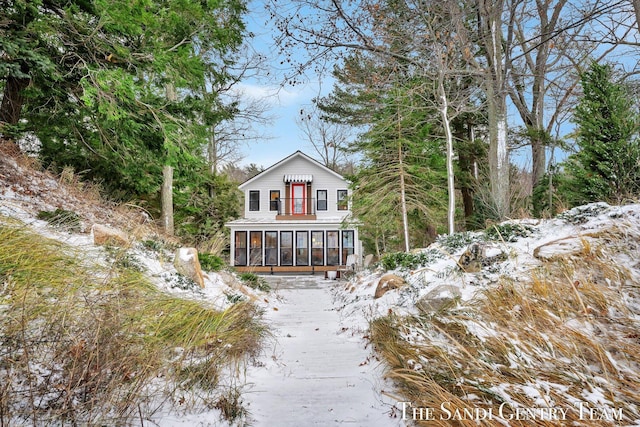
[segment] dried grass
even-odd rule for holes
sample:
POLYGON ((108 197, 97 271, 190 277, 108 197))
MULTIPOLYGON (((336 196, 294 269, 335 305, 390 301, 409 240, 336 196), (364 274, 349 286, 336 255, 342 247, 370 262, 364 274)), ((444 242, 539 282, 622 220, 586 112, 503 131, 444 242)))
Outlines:
POLYGON ((537 419, 484 419, 481 425, 544 426, 568 425, 591 426, 619 426, 620 421, 613 419, 590 419, 591 414, 580 412, 579 401, 599 410, 622 410, 624 425, 640 420, 640 336, 637 332, 639 324, 637 314, 628 309, 629 303, 640 305, 639 288, 627 271, 616 263, 613 254, 629 249, 628 241, 619 234, 609 233, 600 237, 601 246, 584 240, 582 252, 574 256, 552 261, 531 272, 528 280, 521 282, 503 279, 499 285, 485 290, 482 296, 457 309, 403 318, 392 316, 377 319, 371 323, 372 340, 388 364, 388 376, 395 382, 402 397, 416 408, 435 408, 435 418, 428 420, 416 418, 416 425, 441 426, 475 426, 477 419, 438 419, 445 414, 439 409, 443 403, 460 411, 497 410, 504 401, 510 410, 517 406, 524 408, 554 407, 568 409, 565 420, 537 419), (604 400, 595 403, 590 394, 604 400))
POLYGON ((0 218, 0 426, 19 420, 33 425, 69 424, 129 425, 134 420, 150 417, 164 401, 178 402, 186 406, 188 403, 198 404, 198 399, 185 403, 185 395, 201 396, 214 402, 221 398, 220 379, 225 368, 237 369, 238 364, 258 350, 265 331, 255 306, 240 302, 221 312, 198 302, 173 297, 159 291, 138 272, 115 267, 109 269, 90 265, 66 245, 33 234, 18 225, 0 218))

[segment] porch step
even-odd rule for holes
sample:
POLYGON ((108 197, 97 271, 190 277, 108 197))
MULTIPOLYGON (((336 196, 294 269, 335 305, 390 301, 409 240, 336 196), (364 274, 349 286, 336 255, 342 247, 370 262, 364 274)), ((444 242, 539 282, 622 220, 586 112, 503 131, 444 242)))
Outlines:
POLYGON ((282 275, 264 275, 260 277, 265 279, 272 289, 299 289, 320 288, 328 286, 336 281, 325 279, 323 275, 310 276, 308 275, 304 276, 282 275))

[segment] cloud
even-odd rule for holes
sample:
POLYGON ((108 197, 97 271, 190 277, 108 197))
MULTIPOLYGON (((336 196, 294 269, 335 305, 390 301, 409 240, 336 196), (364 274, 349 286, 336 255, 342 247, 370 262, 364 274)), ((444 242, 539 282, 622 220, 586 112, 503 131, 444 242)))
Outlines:
POLYGON ((307 84, 290 88, 279 85, 262 85, 246 83, 240 83, 235 86, 234 90, 238 95, 245 96, 260 100, 265 100, 273 103, 280 107, 289 107, 293 105, 301 105, 310 103, 313 98, 318 95, 318 89, 311 84, 307 84))

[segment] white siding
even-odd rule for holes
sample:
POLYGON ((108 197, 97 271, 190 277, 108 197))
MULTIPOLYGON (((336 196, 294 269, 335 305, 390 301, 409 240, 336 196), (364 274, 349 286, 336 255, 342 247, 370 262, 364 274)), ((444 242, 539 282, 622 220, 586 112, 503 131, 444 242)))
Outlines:
MULTIPOLYGON (((251 231, 260 232, 262 237, 262 256, 263 264, 266 254, 264 243, 265 231, 293 231, 305 231, 309 233, 313 231, 322 231, 325 238, 327 231, 339 231, 341 237, 344 230, 341 223, 344 218, 350 215, 350 210, 338 210, 338 190, 347 190, 349 197, 348 181, 300 152, 296 152, 240 186, 245 196, 244 218, 226 224, 231 230, 231 264, 234 264, 235 243, 234 238, 236 231, 246 231, 249 240, 251 231), (280 198, 284 200, 287 196, 284 175, 312 175, 311 193, 306 195, 314 200, 313 212, 317 215, 315 220, 310 217, 295 219, 291 218, 283 219, 276 219, 277 211, 270 211, 270 191, 275 190, 280 191, 280 198), (327 190, 327 211, 317 211, 317 190, 327 190), (249 211, 250 199, 249 195, 251 191, 260 191, 259 201, 260 211, 249 211)), ((353 226, 348 228, 354 232, 354 250, 356 254, 360 254, 361 248, 357 227, 353 226)), ((324 245, 326 263, 327 248, 325 240, 324 245)))
POLYGON ((302 156, 293 156, 291 159, 268 170, 251 182, 244 186, 245 202, 245 219, 275 219, 276 212, 269 210, 270 190, 279 190, 281 199, 286 198, 284 178, 285 174, 309 174, 313 176, 313 180, 311 184, 311 194, 306 195, 316 201, 317 195, 317 190, 327 190, 327 211, 316 211, 317 219, 330 218, 343 218, 348 215, 349 211, 337 210, 337 190, 348 190, 348 182, 326 169, 302 156), (249 211, 249 197, 250 191, 260 191, 260 211, 249 211))

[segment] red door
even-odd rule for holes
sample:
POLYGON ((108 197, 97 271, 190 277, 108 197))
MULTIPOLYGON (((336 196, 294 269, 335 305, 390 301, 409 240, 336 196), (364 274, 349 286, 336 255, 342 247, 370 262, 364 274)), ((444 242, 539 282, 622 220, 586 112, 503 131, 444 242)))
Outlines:
POLYGON ((293 183, 292 186, 292 193, 291 210, 294 215, 304 215, 306 212, 306 184, 302 183, 293 183))

